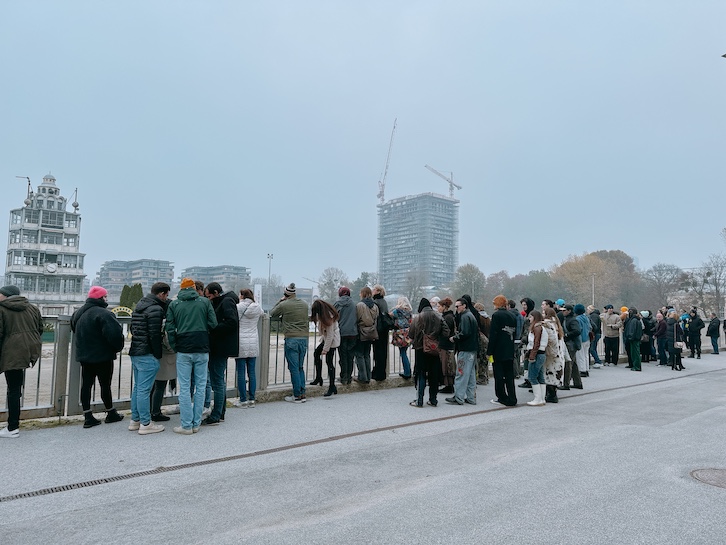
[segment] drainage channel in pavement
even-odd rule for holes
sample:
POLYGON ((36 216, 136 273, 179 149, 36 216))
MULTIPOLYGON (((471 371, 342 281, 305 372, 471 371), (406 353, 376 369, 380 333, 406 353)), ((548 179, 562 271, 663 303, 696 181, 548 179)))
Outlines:
MULTIPOLYGON (((272 454, 340 440, 399 429, 480 415, 494 411, 509 410, 515 407, 498 406, 470 412, 370 429, 349 433, 247 453, 169 466, 164 466, 153 469, 121 475, 46 488, 33 491, 0 497, 0 503, 37 497, 137 478, 204 466, 272 454)), ((612 391, 622 390, 722 371, 719 369, 662 379, 655 381, 595 390, 568 395, 567 399, 612 391)), ((704 483, 726 488, 726 470, 709 469, 693 470, 690 475, 704 483)))

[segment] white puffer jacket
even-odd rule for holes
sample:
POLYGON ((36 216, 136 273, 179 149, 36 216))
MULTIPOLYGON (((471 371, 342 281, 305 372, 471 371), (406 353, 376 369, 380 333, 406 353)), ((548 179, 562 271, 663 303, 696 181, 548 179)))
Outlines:
POLYGON ((250 299, 244 299, 237 304, 239 320, 239 358, 257 357, 259 353, 258 321, 263 312, 261 306, 250 299))

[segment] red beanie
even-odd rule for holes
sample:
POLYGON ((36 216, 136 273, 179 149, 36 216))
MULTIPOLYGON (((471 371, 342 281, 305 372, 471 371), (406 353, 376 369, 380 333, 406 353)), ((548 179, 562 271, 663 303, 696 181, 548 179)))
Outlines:
POLYGON ((89 291, 88 298, 96 299, 100 299, 107 295, 108 293, 106 289, 100 286, 93 286, 89 291))

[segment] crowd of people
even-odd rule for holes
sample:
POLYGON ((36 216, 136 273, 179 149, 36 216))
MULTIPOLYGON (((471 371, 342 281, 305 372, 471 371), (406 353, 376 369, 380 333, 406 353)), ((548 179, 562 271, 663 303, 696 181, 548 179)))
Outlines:
MULTIPOLYGON (((582 389, 591 369, 619 365, 622 337, 628 368, 639 373, 643 362, 652 361, 682 371, 684 355, 701 358, 701 334, 706 325, 697 308, 679 313, 672 307, 663 307, 657 312, 605 305, 602 313, 596 307, 544 299, 538 310, 534 301, 526 296, 518 303, 500 294, 493 299, 491 316, 467 294, 457 299, 421 298, 415 314, 408 298, 399 296, 395 307, 389 310, 383 285, 361 288, 358 301, 353 301, 349 287, 340 287, 334 304, 317 298, 311 306, 296 296, 296 284, 290 283, 269 314, 278 321, 284 337, 284 354, 290 373, 293 393, 284 400, 293 403, 306 403, 305 362, 312 322, 321 336, 313 355, 315 375, 310 385, 324 386, 323 357, 327 367, 328 398, 338 393, 336 383, 387 381, 389 342, 399 351, 402 367, 401 378, 411 380, 418 393, 410 405, 422 409, 428 386, 427 406, 437 407, 439 393, 451 394, 444 402, 455 405, 477 404, 477 384, 488 384, 490 364, 495 382, 493 404, 510 407, 518 404, 515 379, 527 375, 519 387, 528 389, 534 396, 526 405, 537 406, 558 402, 557 390, 582 389), (603 338, 604 361, 596 349, 603 338), (341 372, 336 380, 335 350, 341 372), (413 366, 409 358, 409 347, 413 352, 413 366)), ((185 277, 176 298, 170 300, 170 285, 159 281, 135 306, 130 325, 133 380, 129 429, 143 436, 164 431, 163 422, 171 419, 160 410, 168 383, 178 391, 180 422, 172 431, 184 435, 196 434, 202 425, 214 426, 225 420, 227 387, 225 374, 229 357, 236 360, 238 398, 231 403, 238 408, 255 408, 256 362, 259 352, 258 321, 264 312, 250 289, 225 292, 216 281, 206 285, 185 277)), ((92 286, 84 305, 71 316, 76 358, 82 369, 80 399, 86 429, 102 424, 91 409, 91 390, 97 380, 108 424, 125 419, 114 407, 111 390, 114 362, 125 341, 121 325, 108 307, 108 292, 101 286, 92 286)), ((5 373, 8 389, 8 426, 0 431, 0 437, 18 437, 24 370, 39 360, 43 322, 39 312, 13 285, 0 288, 0 372, 5 373)), ((718 354, 721 320, 711 312, 706 334, 712 341, 712 354, 718 354)))

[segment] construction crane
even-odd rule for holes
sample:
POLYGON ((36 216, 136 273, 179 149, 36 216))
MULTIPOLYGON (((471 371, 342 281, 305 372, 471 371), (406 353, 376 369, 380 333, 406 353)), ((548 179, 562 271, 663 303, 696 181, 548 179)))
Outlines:
POLYGON ((453 172, 450 172, 450 177, 448 177, 432 167, 428 165, 425 165, 425 169, 426 168, 433 173, 447 181, 449 184, 449 195, 452 199, 454 196, 454 188, 461 190, 463 188, 459 185, 453 181, 453 172))
POLYGON ((377 195, 380 204, 384 204, 385 200, 384 197, 385 187, 385 183, 389 166, 392 147, 393 142, 396 129, 397 121, 397 117, 394 121, 393 128, 391 134, 388 151, 387 157, 384 170, 378 182, 379 191, 378 191, 377 195))

